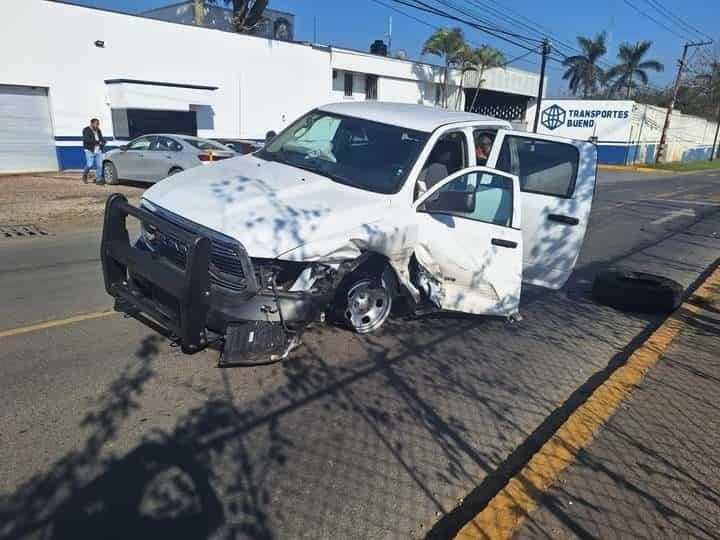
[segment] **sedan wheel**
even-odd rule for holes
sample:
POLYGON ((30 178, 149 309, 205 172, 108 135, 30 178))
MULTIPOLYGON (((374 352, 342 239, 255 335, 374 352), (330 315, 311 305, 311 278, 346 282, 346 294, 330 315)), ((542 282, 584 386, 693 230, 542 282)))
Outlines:
POLYGON ((119 181, 116 168, 113 163, 109 162, 105 162, 103 165, 103 171, 104 179, 107 184, 116 185, 120 182, 119 181))
POLYGON ((344 313, 346 323, 356 332, 362 334, 369 333, 379 328, 387 319, 390 314, 392 306, 392 297, 386 285, 382 282, 364 278, 352 285, 347 292, 347 303, 344 313))

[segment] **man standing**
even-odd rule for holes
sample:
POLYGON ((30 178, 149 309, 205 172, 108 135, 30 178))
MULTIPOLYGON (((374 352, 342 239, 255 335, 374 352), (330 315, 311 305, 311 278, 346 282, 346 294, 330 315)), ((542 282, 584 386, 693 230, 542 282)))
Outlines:
POLYGON ((99 185, 104 185, 103 170, 103 151, 106 142, 99 127, 99 119, 93 118, 88 126, 83 129, 83 145, 86 162, 83 173, 83 182, 87 183, 89 172, 91 168, 95 167, 96 175, 95 183, 99 185))

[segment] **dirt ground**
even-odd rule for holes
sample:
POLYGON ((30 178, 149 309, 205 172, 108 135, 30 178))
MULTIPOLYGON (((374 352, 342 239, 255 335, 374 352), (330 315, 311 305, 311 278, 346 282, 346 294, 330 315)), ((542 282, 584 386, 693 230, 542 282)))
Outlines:
POLYGON ((50 232, 54 231, 97 226, 101 224, 106 199, 112 193, 120 192, 126 195, 131 202, 138 204, 142 192, 149 186, 140 184, 132 185, 100 186, 83 183, 79 172, 61 173, 16 175, 0 177, 0 225, 33 224, 50 232))

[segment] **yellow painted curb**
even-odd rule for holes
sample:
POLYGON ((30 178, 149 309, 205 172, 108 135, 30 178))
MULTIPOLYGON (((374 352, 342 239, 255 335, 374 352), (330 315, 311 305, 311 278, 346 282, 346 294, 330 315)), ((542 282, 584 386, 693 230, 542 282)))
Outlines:
MULTIPOLYGON (((622 400, 628 396, 650 368, 655 364, 686 325, 689 314, 697 313, 700 308, 686 302, 672 315, 641 345, 633 352, 626 363, 615 371, 566 421, 530 460, 524 468, 490 501, 486 507, 461 529, 456 538, 464 540, 483 538, 492 540, 509 539, 536 506, 540 496, 552 485, 562 471, 572 464, 578 452, 592 440, 599 429, 613 414, 622 400)), ((698 289, 692 297, 703 299, 709 298, 714 289, 720 288, 720 268, 716 270, 698 289)))
POLYGON ((609 165, 611 164, 599 164, 598 167, 601 170, 619 171, 626 172, 656 173, 667 174, 672 173, 678 171, 672 171, 664 169, 658 169, 649 167, 637 166, 609 165))
POLYGON ((95 312, 78 315, 56 320, 47 321, 21 327, 0 331, 0 338, 13 336, 40 330, 71 324, 78 322, 106 317, 115 313, 114 311, 102 311, 100 312, 95 312))

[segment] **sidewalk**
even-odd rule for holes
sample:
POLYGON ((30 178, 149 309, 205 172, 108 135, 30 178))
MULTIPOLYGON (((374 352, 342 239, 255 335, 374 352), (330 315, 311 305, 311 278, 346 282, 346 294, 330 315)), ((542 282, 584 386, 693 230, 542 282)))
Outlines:
POLYGON ((559 476, 514 536, 521 539, 552 538, 720 538, 720 285, 716 282, 710 289, 708 299, 691 298, 689 303, 700 309, 688 314, 684 328, 667 350, 592 441, 559 476))
POLYGON ((55 173, 15 175, 0 177, 0 225, 34 224, 49 232, 74 228, 97 227, 101 224, 106 200, 109 194, 117 192, 125 194, 135 205, 139 202, 140 195, 148 186, 139 184, 129 185, 99 186, 92 183, 83 184, 80 172, 57 172, 55 173))

